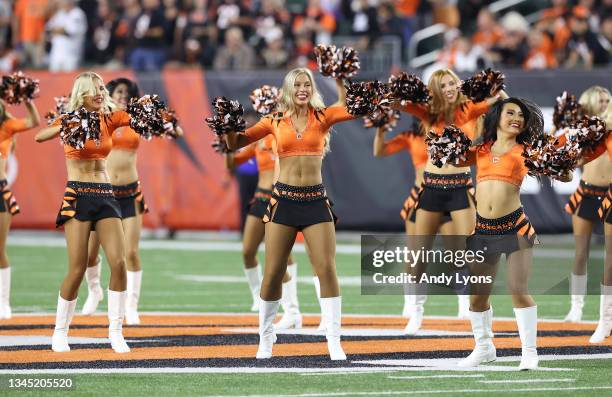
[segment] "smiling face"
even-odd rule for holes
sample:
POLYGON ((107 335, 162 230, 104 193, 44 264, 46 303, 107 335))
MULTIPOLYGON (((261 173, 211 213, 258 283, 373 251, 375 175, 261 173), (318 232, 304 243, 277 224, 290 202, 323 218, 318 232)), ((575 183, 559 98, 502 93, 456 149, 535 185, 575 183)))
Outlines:
POLYGON ((454 78, 454 77, 446 73, 440 80, 440 93, 442 97, 447 104, 451 104, 456 102, 459 93, 458 86, 458 82, 454 78))
POLYGON ((605 92, 600 92, 599 95, 598 105, 596 114, 599 115, 604 113, 608 107, 608 105, 610 101, 610 96, 605 92))
POLYGON ((102 109, 104 101, 104 92, 107 91, 103 81, 94 77, 93 81, 93 88, 91 92, 87 93, 83 96, 83 106, 89 111, 99 111, 102 109))
POLYGON ((498 129, 504 133, 509 134, 514 136, 518 136, 523 130, 525 125, 525 118, 520 106, 514 103, 507 103, 503 106, 499 122, 498 129))
POLYGON ((294 103, 298 106, 304 106, 308 105, 312 96, 313 89, 312 84, 308 75, 304 73, 297 75, 293 87, 294 91, 293 96, 294 103))
POLYGON ((114 90, 111 96, 112 98, 122 110, 126 110, 129 98, 129 92, 127 84, 118 84, 114 90))

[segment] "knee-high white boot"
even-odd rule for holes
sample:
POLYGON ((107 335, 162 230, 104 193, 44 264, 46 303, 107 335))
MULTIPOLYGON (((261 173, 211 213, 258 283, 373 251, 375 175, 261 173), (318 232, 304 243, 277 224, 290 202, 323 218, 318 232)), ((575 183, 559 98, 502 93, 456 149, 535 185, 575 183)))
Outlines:
POLYGON ((522 348, 522 352, 521 361, 519 366, 519 370, 530 370, 537 369, 539 360, 537 350, 537 306, 531 306, 533 307, 521 308, 515 308, 514 310, 520 337, 522 348))
POLYGON ((569 312, 564 319, 565 322, 580 322, 582 318, 583 310, 584 303, 587 284, 587 275, 576 275, 572 273, 570 279, 570 284, 571 306, 569 312))
POLYGON ((471 325, 475 341, 475 347, 472 353, 467 357, 458 362, 458 367, 475 367, 483 363, 491 362, 496 360, 496 349, 493 343, 494 333, 493 335, 492 324, 493 315, 492 306, 489 309, 483 312, 469 312, 471 325))
POLYGON ((12 311, 10 305, 10 299, 11 277, 11 267, 0 269, 0 319, 10 319, 12 316, 12 311))
POLYGON ((340 343, 341 327, 341 297, 340 297, 322 298, 321 299, 322 316, 324 317, 326 326, 326 337, 331 361, 332 360, 346 360, 346 356, 340 343))
MULTIPOLYGON (((313 282, 315 289, 317 298, 321 309, 321 313, 322 313, 321 295, 320 290, 320 284, 319 280, 317 276, 313 276, 313 282)), ((326 328, 325 319, 323 315, 321 314, 320 323, 316 330, 319 332, 325 332, 326 328)))
POLYGON ((71 301, 64 300, 58 293, 58 301, 57 305, 55 327, 52 339, 52 350, 55 352, 64 352, 71 351, 68 342, 68 335, 69 327, 73 317, 77 302, 77 298, 71 301))
POLYGON ((261 282, 262 280, 261 267, 258 265, 252 268, 244 268, 244 273, 247 279, 248 284, 252 295, 253 301, 251 308, 251 312, 255 312, 259 311, 260 294, 261 282))
POLYGON ((280 321, 274 325, 274 330, 279 330, 295 328, 296 329, 302 328, 302 316, 299 309, 299 305, 297 293, 297 264, 287 265, 287 271, 290 277, 290 280, 282 285, 282 292, 281 305, 283 309, 283 315, 280 321))
POLYGON ((273 324, 275 318, 280 304, 280 300, 274 301, 265 301, 261 300, 259 308, 259 334, 260 338, 258 350, 256 356, 257 359, 268 359, 272 357, 272 347, 276 340, 273 324))
POLYGON ((458 313, 457 317, 460 319, 470 319, 470 296, 468 295, 457 295, 458 301, 458 313))
POLYGON ((122 333, 122 324, 125 313, 127 295, 126 291, 119 292, 117 291, 113 291, 109 289, 108 292, 108 308, 109 330, 109 338, 113 350, 117 353, 127 353, 131 351, 125 340, 122 333))
POLYGON ((612 328, 612 286, 601 285, 600 308, 599 322, 595 331, 588 342, 592 343, 601 343, 610 335, 612 328))
POLYGON ((82 309, 82 314, 87 315, 94 314, 99 304, 99 302, 103 300, 104 294, 100 284, 101 270, 101 256, 98 255, 95 266, 86 268, 85 276, 88 288, 88 295, 86 300, 82 309))
POLYGON ((138 312, 138 305, 141 288, 142 276, 142 270, 134 272, 127 270, 127 291, 126 306, 125 319, 127 325, 135 325, 140 324, 140 320, 138 312))
POLYGON ((410 312, 409 314, 410 318, 404 330, 404 335, 415 335, 421 327, 424 314, 424 305, 427 299, 427 284, 417 284, 409 286, 411 294, 410 293, 409 299, 411 306, 410 312))

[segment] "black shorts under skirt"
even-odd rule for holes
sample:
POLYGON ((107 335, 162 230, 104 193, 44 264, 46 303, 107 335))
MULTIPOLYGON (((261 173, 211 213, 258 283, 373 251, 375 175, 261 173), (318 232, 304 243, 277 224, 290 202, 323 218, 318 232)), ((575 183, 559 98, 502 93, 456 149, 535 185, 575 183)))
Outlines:
POLYGON ((325 222, 337 222, 337 218, 331 209, 332 205, 326 195, 323 185, 305 186, 292 186, 277 182, 273 187, 272 196, 265 214, 263 218, 264 223, 271 222, 290 226, 302 230, 309 226, 325 222))
POLYGON ((423 185, 419 195, 416 208, 434 212, 450 212, 464 209, 470 207, 470 200, 475 203, 474 196, 474 190, 470 172, 455 174, 434 174, 426 172, 424 174, 423 185))
POLYGON ((608 187, 602 187, 586 183, 585 181, 581 180, 578 188, 570 197, 565 207, 565 211, 570 214, 575 215, 583 219, 593 222, 601 222, 602 218, 600 209, 608 191, 608 187))
POLYGON ((139 214, 143 214, 149 212, 148 206, 146 204, 140 185, 140 180, 126 185, 112 185, 113 194, 118 202, 121 210, 121 217, 124 219, 134 217, 139 214))
POLYGON ((254 216, 258 218, 263 219, 270 201, 272 195, 272 191, 267 189, 257 188, 252 199, 249 203, 248 210, 248 214, 254 216))
POLYGON ((12 192, 8 186, 8 183, 6 179, 2 179, 0 182, 0 189, 2 196, 2 200, 0 200, 0 212, 10 212, 12 216, 20 213, 20 209, 18 204, 12 192))
POLYGON ((502 217, 493 219, 484 218, 477 214, 477 220, 474 233, 467 240, 467 249, 474 251, 483 251, 487 254, 499 254, 504 253, 507 255, 519 250, 532 247, 535 244, 539 244, 535 231, 526 215, 522 207, 513 212, 502 217))
POLYGON ((97 221, 108 218, 121 218, 121 211, 120 206, 113 194, 112 184, 106 183, 95 183, 72 181, 68 181, 62 204, 56 219, 56 227, 60 227, 73 218, 82 221, 92 221, 91 229, 94 230, 97 221))

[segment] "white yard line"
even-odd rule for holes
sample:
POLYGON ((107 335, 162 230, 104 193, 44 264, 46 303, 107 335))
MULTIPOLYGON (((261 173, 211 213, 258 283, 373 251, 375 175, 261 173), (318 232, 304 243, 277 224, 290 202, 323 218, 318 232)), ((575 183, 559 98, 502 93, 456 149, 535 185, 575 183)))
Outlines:
POLYGON ((483 378, 484 376, 483 374, 479 374, 469 375, 461 374, 463 375, 439 375, 417 376, 389 376, 386 378, 391 379, 413 380, 420 379, 430 379, 453 378, 483 378))
POLYGON ((562 378, 558 379, 534 379, 512 380, 482 380, 478 381, 479 383, 490 384, 511 384, 534 383, 544 383, 567 382, 575 382, 575 379, 567 378, 562 378))

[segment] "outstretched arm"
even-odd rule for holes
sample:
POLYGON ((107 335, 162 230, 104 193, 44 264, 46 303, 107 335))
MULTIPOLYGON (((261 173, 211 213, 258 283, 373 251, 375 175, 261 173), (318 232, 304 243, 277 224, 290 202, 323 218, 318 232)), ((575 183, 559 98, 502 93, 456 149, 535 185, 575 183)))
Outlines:
POLYGON ((27 102, 26 103, 26 107, 28 111, 28 115, 26 119, 26 128, 32 128, 37 127, 40 123, 40 117, 37 109, 33 101, 29 101, 27 102))
POLYGON ((48 127, 44 128, 35 136, 35 140, 40 143, 48 140, 52 139, 60 134, 60 130, 61 126, 59 125, 53 125, 48 127))

